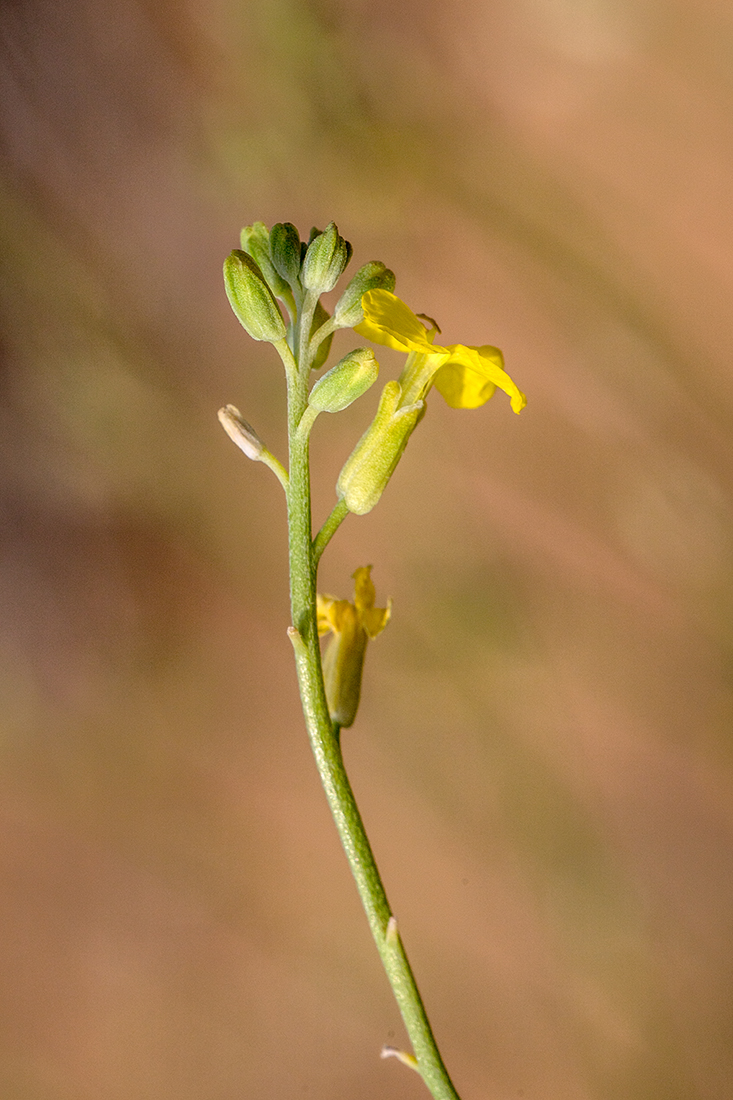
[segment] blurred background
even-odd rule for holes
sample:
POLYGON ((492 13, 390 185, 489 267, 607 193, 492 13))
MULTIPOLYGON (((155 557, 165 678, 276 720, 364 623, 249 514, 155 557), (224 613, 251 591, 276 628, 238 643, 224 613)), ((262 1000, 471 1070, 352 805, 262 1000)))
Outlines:
MULTIPOLYGON (((379 508, 364 518, 349 517, 323 559, 321 590, 348 597, 354 568, 371 562, 379 600, 394 597, 393 623, 369 650, 361 715, 344 737, 347 764, 442 1050, 463 1100, 726 1100, 733 1077, 732 519, 733 15, 724 0, 458 0, 444 5, 373 0, 5 0, 0 10, 2 123, 0 612, 1 778, 0 1092, 10 1100, 223 1100, 291 1097, 415 1099, 427 1096, 417 1076, 377 1055, 383 1043, 406 1043, 325 804, 302 726, 289 643, 284 506, 275 478, 245 460, 216 424, 216 408, 233 401, 278 454, 284 453, 284 380, 275 352, 246 338, 225 299, 220 265, 246 222, 292 220, 304 233, 333 219, 354 246, 353 267, 380 258, 397 272, 399 294, 440 322, 446 342, 498 344, 530 404, 516 417, 502 393, 477 412, 450 411, 436 393, 379 508)), ((377 404, 372 392, 343 415, 320 418, 313 439, 316 521, 332 508, 336 475, 377 404)), ((383 377, 396 376, 400 358, 383 351, 383 377)))

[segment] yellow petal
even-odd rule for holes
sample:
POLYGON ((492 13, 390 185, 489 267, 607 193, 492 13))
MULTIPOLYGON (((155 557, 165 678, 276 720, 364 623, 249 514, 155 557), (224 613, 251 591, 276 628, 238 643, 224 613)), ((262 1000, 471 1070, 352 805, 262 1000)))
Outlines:
POLYGON ((361 622, 366 633, 370 639, 374 639, 385 628, 391 617, 392 600, 389 599, 387 608, 378 608, 372 607, 361 612, 361 622))
POLYGON ((332 624, 332 628, 335 634, 339 634, 345 631, 352 628, 352 624, 357 621, 357 614, 353 604, 346 600, 337 600, 333 605, 330 614, 332 624))
POLYGON ((362 298, 362 307, 364 311, 364 321, 355 327, 355 331, 360 335, 374 342, 382 344, 403 352, 414 350, 423 350, 432 351, 433 347, 428 338, 425 328, 417 317, 401 299, 386 290, 378 289, 366 292, 362 298))
POLYGON ((476 408, 488 401, 498 386, 509 395, 513 412, 518 413, 526 406, 526 398, 503 368, 503 356, 499 349, 488 345, 477 347, 457 344, 444 347, 431 343, 432 332, 428 334, 418 318, 397 296, 383 289, 368 291, 362 298, 364 321, 355 327, 355 331, 366 338, 404 352, 416 352, 444 358, 435 377, 436 387, 450 406, 456 408, 476 408))
POLYGON ((353 611, 353 607, 347 600, 338 600, 332 596, 317 594, 317 626, 319 636, 323 636, 332 631, 336 634, 342 632, 345 615, 353 611))
POLYGON ((354 574, 355 586, 355 599, 354 603, 360 622, 369 638, 374 638, 384 629, 391 615, 391 599, 387 608, 375 608, 374 603, 376 592, 370 577, 371 566, 357 568, 354 574))
POLYGON ((333 628, 330 612, 332 605, 336 602, 333 596, 323 596, 319 593, 317 596, 317 626, 319 637, 328 634, 333 628))
POLYGON ((435 386, 450 406, 456 408, 476 408, 488 401, 497 387, 509 395, 513 411, 518 414, 526 404, 526 398, 503 369, 503 355, 498 348, 486 345, 478 348, 459 344, 448 347, 449 358, 442 364, 435 378, 435 386))
POLYGON ((362 612, 373 607, 376 594, 375 588, 370 576, 372 566, 366 566, 357 568, 353 576, 355 582, 354 591, 354 605, 359 612, 362 612))

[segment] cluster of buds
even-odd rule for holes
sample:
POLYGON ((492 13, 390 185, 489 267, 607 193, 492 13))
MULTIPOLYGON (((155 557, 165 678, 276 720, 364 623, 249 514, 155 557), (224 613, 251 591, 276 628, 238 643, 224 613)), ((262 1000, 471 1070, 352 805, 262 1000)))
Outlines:
POLYGON ((301 241, 296 227, 290 223, 278 223, 270 230, 260 221, 241 230, 241 248, 233 251, 224 263, 224 277, 228 297, 237 318, 252 338, 276 343, 285 339, 293 350, 297 319, 309 295, 315 302, 310 336, 316 348, 310 367, 318 370, 327 359, 332 335, 336 329, 354 326, 364 319, 361 301, 364 294, 373 289, 394 290, 395 276, 382 262, 373 261, 363 266, 350 281, 338 302, 331 318, 320 302, 319 296, 333 289, 351 259, 352 247, 339 233, 333 222, 323 231, 313 228, 308 242, 301 241), (277 301, 284 305, 289 320, 284 319, 277 301))
MULTIPOLYGON (((332 222, 324 231, 313 228, 308 242, 301 241, 297 228, 290 223, 277 223, 269 231, 262 221, 242 229, 241 248, 233 251, 223 265, 226 291, 235 314, 252 339, 286 345, 295 353, 298 334, 298 319, 308 303, 313 315, 309 335, 312 350, 308 360, 310 369, 319 370, 326 361, 335 329, 353 328, 365 322, 363 296, 378 290, 392 294, 396 277, 381 261, 372 261, 361 267, 348 283, 330 316, 319 296, 333 290, 351 258, 352 248, 332 222)), ((398 410, 399 388, 396 381, 385 386, 375 419, 344 466, 337 483, 337 495, 355 515, 367 513, 379 499, 425 406, 421 399, 398 410)), ((357 347, 314 383, 307 398, 313 413, 341 411, 366 392, 376 380, 380 367, 372 350, 357 347)))

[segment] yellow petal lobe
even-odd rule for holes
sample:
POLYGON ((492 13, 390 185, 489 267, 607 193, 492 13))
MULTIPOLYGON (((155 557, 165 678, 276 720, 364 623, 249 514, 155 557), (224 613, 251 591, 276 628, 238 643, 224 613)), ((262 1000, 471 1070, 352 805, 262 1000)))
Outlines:
POLYGON ((452 408, 476 408, 488 401, 497 387, 503 390, 510 398, 512 410, 517 414, 526 406, 526 398, 503 368, 503 355, 499 349, 488 345, 477 347, 456 344, 446 349, 448 357, 437 372, 434 385, 452 408))
POLYGON ((424 326, 417 317, 401 299, 386 290, 377 289, 366 292, 362 298, 362 306, 364 313, 364 321, 355 327, 355 331, 363 337, 403 352, 414 350, 433 350, 424 326))
POLYGON ((373 607, 376 595, 376 591, 370 576, 372 566, 365 566, 357 569, 353 575, 355 583, 354 588, 354 604, 356 608, 360 612, 373 607))
POLYGON ((331 607, 336 602, 334 597, 319 594, 317 596, 317 627, 319 636, 323 636, 329 633, 333 630, 333 625, 331 617, 331 607))
POLYGON ((374 639, 386 626, 390 619, 392 603, 390 598, 387 608, 371 608, 366 610, 361 613, 361 621, 365 631, 370 639, 374 639))

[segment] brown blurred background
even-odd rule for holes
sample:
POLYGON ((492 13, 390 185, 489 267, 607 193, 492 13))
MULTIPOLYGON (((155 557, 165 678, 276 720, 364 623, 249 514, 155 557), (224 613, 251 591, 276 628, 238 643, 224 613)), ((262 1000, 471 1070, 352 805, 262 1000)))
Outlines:
MULTIPOLYGON (((346 759, 443 1052, 464 1100, 728 1100, 733 1078, 732 520, 733 14, 724 0, 469 0, 441 5, 357 0, 6 0, 2 5, 1 598, 0 1095, 8 1100, 250 1100, 426 1097, 418 1077, 377 1056, 382 1043, 405 1041, 318 784, 300 718, 289 643, 283 498, 274 477, 245 460, 216 425, 216 408, 232 400, 277 452, 283 453, 283 374, 271 347, 250 342, 228 310, 220 266, 245 222, 293 220, 304 233, 333 219, 355 246, 354 266, 379 258, 395 269, 403 298, 440 321, 446 342, 498 343, 530 404, 518 418, 501 394, 478 412, 451 412, 436 395, 381 505, 366 518, 349 518, 323 560, 322 588, 346 597, 354 567, 371 561, 379 597, 394 597, 394 622, 370 650, 361 714, 345 738, 346 759)), ((314 449, 316 518, 331 509, 336 474, 375 406, 373 392, 346 413, 318 421, 314 449)))

